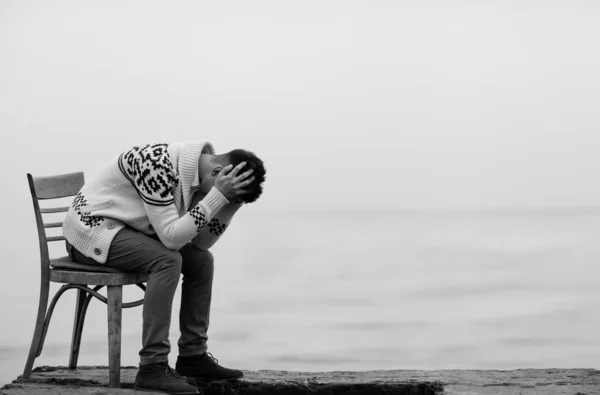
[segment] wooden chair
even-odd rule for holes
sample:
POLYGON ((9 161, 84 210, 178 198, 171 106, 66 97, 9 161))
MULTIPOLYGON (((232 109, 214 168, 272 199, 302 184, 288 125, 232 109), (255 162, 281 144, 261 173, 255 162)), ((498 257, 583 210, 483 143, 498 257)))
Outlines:
POLYGON ((61 295, 69 289, 77 289, 77 296, 69 363, 69 368, 76 369, 85 316, 90 300, 94 297, 107 304, 108 325, 109 387, 120 387, 120 365, 122 308, 138 306, 143 303, 143 299, 134 302, 122 303, 122 285, 135 285, 145 290, 144 282, 148 279, 148 273, 128 273, 101 265, 94 266, 76 263, 67 256, 51 260, 49 256, 48 242, 63 241, 65 236, 47 237, 45 228, 62 227, 62 222, 43 222, 42 214, 67 212, 70 207, 40 208, 38 200, 62 198, 76 195, 84 184, 84 173, 79 172, 45 177, 35 177, 27 173, 36 219, 41 260, 41 277, 40 296, 36 324, 29 354, 23 374, 24 380, 29 378, 35 358, 40 356, 54 308, 61 295), (48 301, 50 282, 65 284, 57 291, 48 308, 48 301), (98 289, 107 286, 107 298, 100 294, 98 289), (93 289, 87 285, 96 285, 93 289))

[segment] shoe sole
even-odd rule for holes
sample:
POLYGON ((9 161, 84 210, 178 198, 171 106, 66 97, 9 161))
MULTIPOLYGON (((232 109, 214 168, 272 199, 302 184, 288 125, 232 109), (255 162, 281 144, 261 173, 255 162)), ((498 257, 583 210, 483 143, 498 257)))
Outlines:
POLYGON ((243 373, 242 375, 233 377, 221 378, 201 377, 187 376, 185 377, 191 378, 198 381, 208 382, 213 381, 233 381, 238 380, 244 377, 243 373))
POLYGON ((145 392, 149 392, 162 393, 172 395, 198 395, 200 391, 192 392, 188 391, 184 392, 169 392, 161 390, 153 389, 139 388, 141 387, 134 386, 134 390, 136 391, 145 392))

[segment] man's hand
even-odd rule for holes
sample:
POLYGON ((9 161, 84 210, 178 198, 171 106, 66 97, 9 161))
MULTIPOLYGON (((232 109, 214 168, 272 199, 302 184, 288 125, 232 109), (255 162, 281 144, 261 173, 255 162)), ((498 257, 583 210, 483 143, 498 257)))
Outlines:
POLYGON ((253 168, 243 173, 238 176, 238 172, 246 165, 246 162, 242 162, 232 169, 233 165, 229 165, 223 168, 217 176, 214 186, 221 192, 221 194, 230 201, 241 201, 240 197, 248 191, 242 189, 250 184, 255 178, 254 176, 247 178, 253 173, 253 168))

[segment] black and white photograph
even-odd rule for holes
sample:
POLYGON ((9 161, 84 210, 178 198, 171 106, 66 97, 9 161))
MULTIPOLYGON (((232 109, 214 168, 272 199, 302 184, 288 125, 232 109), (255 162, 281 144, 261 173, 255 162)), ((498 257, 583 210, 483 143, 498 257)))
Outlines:
POLYGON ((0 395, 239 394, 600 395, 600 203, 600 109, 600 2, 589 0, 231 0, 227 1, 159 0, 0 0, 0 181, 1 260, 4 269, 0 287, 0 395))

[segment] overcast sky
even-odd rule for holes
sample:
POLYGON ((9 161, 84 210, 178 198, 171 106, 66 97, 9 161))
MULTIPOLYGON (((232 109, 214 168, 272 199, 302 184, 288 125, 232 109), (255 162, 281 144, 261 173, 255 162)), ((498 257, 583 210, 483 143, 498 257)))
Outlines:
POLYGON ((600 3, 593 1, 456 1, 330 1, 326 0, 201 2, 195 1, 5 1, 0 2, 0 128, 5 142, 0 170, 5 190, 1 202, 17 219, 30 212, 25 173, 44 174, 82 170, 91 175, 102 163, 135 144, 209 139, 220 153, 237 147, 251 149, 264 159, 268 172, 264 197, 254 206, 258 209, 380 209, 590 206, 600 202, 600 189, 596 174, 599 167, 600 31, 600 3))

